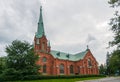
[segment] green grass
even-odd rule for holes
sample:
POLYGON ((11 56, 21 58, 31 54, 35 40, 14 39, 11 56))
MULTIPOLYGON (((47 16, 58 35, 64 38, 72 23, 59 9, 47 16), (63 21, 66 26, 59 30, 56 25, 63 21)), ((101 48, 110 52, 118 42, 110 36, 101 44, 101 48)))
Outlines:
MULTIPOLYGON (((86 80, 90 80, 104 78, 102 77, 90 77, 86 78, 80 78, 68 79, 55 79, 43 80, 36 80, 24 81, 11 81, 14 82, 73 82, 86 80)), ((11 82, 10 80, 9 82, 11 82)))

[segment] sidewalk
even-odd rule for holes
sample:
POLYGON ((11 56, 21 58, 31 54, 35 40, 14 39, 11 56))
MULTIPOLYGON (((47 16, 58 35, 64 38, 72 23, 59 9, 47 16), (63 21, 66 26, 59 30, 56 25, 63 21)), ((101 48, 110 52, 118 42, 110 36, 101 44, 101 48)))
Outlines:
POLYGON ((80 81, 76 81, 79 82, 120 82, 120 77, 108 77, 100 79, 92 80, 80 81))

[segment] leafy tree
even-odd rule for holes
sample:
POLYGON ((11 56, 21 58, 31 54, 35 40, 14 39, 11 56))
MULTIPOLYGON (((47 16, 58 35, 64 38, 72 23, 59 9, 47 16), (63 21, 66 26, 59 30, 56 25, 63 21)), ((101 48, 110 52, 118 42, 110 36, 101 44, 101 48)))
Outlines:
POLYGON ((31 45, 27 42, 26 41, 22 42, 18 40, 14 40, 10 46, 9 44, 6 48, 6 53, 8 54, 7 56, 6 63, 7 69, 12 68, 18 71, 20 71, 18 72, 24 75, 37 74, 38 74, 39 67, 40 66, 36 65, 37 58, 38 60, 38 55, 35 55, 34 52, 32 45, 31 45))
MULTIPOLYGON (((115 73, 118 69, 120 72, 120 16, 119 11, 116 11, 113 18, 111 18, 111 22, 110 23, 112 32, 113 30, 114 36, 114 40, 110 42, 109 43, 110 46, 112 47, 116 45, 117 47, 117 49, 115 51, 114 50, 110 59, 110 63, 108 68, 109 68, 110 73, 115 73)), ((108 2, 111 6, 113 8, 118 8, 120 5, 120 0, 109 0, 109 2, 108 2)))
POLYGON ((111 7, 118 7, 120 4, 120 0, 109 0, 108 3, 111 4, 111 7))
POLYGON ((106 70, 106 66, 102 64, 101 64, 99 68, 99 73, 101 74, 105 74, 106 70))
MULTIPOLYGON (((112 32, 113 30, 114 36, 114 40, 110 42, 109 41, 110 46, 118 45, 117 46, 119 49, 120 47, 120 16, 118 11, 116 11, 114 15, 116 16, 112 18, 111 17, 111 22, 110 23, 112 32)), ((110 4, 111 4, 113 8, 118 7, 120 6, 120 0, 110 0, 109 3, 110 4)))
POLYGON ((116 73, 116 71, 120 71, 120 50, 115 50, 115 52, 114 50, 110 59, 110 62, 109 69, 111 73, 116 73))
POLYGON ((5 59, 7 58, 3 57, 0 57, 0 75, 5 68, 5 59))

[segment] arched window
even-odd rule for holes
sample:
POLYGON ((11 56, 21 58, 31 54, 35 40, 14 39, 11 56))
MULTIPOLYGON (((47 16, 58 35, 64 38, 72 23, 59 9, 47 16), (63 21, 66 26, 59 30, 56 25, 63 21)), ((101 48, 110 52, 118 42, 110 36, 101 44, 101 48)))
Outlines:
POLYGON ((43 42, 42 45, 42 51, 45 51, 45 42, 43 42))
POLYGON ((91 67, 92 65, 91 61, 92 60, 88 59, 88 66, 91 67))
POLYGON ((73 65, 70 65, 70 74, 73 74, 74 72, 73 65))
POLYGON ((62 64, 61 63, 59 68, 60 70, 60 74, 64 74, 64 65, 62 64))
POLYGON ((43 65, 43 73, 46 73, 46 65, 43 65))
POLYGON ((46 62, 47 60, 47 58, 45 57, 43 57, 42 62, 46 62))
POLYGON ((41 44, 39 42, 39 38, 36 39, 36 44, 41 44))

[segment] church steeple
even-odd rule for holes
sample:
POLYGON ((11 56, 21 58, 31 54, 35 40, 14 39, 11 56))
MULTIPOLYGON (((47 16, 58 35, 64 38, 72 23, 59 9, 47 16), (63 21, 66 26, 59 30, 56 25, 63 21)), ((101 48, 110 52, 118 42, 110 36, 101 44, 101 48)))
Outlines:
POLYGON ((37 31, 35 36, 37 37, 35 38, 41 38, 44 34, 45 36, 44 27, 44 26, 42 14, 42 5, 40 8, 40 13, 38 25, 37 31))
POLYGON ((38 52, 38 51, 41 52, 45 53, 49 53, 51 48, 47 39, 45 35, 44 28, 43 20, 42 13, 42 5, 40 8, 40 15, 38 25, 37 32, 36 32, 34 40, 35 44, 35 51, 38 52))

